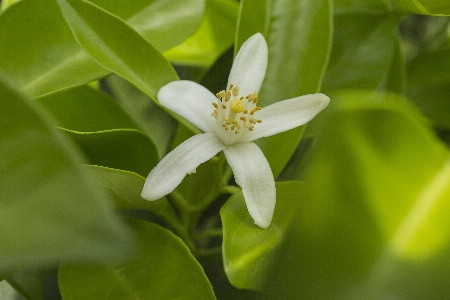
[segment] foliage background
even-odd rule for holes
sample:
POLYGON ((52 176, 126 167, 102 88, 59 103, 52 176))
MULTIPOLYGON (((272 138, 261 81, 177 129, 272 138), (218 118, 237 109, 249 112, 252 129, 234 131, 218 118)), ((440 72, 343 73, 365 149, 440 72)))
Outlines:
POLYGON ((0 28, 0 254, 0 299, 15 299, 18 291, 24 299, 251 299, 449 299, 450 255, 450 166, 448 149, 450 141, 450 62, 449 23, 450 5, 446 1, 368 0, 263 0, 117 1, 95 0, 1 1, 0 28), (163 84, 180 78, 200 82, 214 93, 224 88, 234 55, 245 40, 255 32, 262 32, 269 45, 269 67, 260 95, 262 106, 299 95, 321 91, 331 97, 331 105, 307 126, 259 141, 277 179, 277 204, 272 227, 263 231, 254 225, 222 155, 199 166, 169 197, 151 203, 139 198, 145 177, 167 152, 199 130, 159 105, 155 95, 163 84))

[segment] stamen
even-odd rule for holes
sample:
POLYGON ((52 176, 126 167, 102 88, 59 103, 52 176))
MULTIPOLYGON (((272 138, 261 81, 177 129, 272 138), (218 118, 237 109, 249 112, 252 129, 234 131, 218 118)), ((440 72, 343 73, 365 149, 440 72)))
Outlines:
POLYGON ((239 90, 238 86, 233 86, 232 89, 232 93, 234 97, 237 97, 239 94, 239 90))
POLYGON ((214 102, 212 102, 212 105, 217 109, 218 108, 218 104, 214 102))

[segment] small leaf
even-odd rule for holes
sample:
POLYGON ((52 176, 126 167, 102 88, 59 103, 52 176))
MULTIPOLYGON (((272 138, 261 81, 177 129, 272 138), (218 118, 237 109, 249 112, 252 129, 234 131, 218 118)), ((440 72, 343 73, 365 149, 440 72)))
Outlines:
POLYGON ((149 201, 142 199, 141 192, 145 182, 145 178, 135 173, 121 170, 89 165, 88 167, 89 171, 96 180, 98 184, 105 188, 110 194, 115 201, 116 207, 120 209, 141 209, 149 211, 165 220, 170 224, 178 223, 178 216, 169 202, 165 199, 160 199, 157 201, 149 201))
POLYGON ((266 278, 278 247, 282 241, 288 225, 293 216, 296 207, 303 197, 304 184, 300 182, 291 181, 293 182, 279 182, 276 184, 277 192, 277 202, 273 220, 271 226, 266 229, 262 229, 256 226, 253 221, 246 208, 244 199, 241 193, 233 195, 222 208, 220 213, 222 218, 224 239, 223 244, 223 251, 224 267, 229 281, 236 287, 240 289, 253 289, 257 290, 261 289, 266 278))
POLYGON ((158 156, 154 144, 147 136, 136 130, 130 129, 118 129, 98 132, 80 132, 65 130, 74 140, 80 147, 88 159, 91 164, 134 172, 143 176, 147 176, 152 169, 158 163, 158 156))

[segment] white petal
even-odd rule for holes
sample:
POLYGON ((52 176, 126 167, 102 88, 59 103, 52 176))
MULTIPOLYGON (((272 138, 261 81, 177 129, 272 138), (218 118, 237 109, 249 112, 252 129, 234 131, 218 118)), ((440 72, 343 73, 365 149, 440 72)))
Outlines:
POLYGON ((224 150, 227 160, 233 171, 236 182, 242 189, 248 211, 254 220, 256 224, 262 228, 266 228, 270 226, 274 211, 276 200, 276 194, 274 178, 271 170, 266 158, 256 144, 251 143, 244 143, 236 144, 224 150))
POLYGON ((217 101, 217 97, 204 87, 192 81, 177 81, 171 82, 161 88, 157 95, 159 102, 165 107, 183 117, 204 132, 212 132, 215 125, 215 118, 210 114, 215 110, 211 103, 217 101))
POLYGON ((172 192, 182 181, 186 174, 193 173, 198 166, 212 157, 226 147, 216 137, 213 133, 203 133, 194 136, 185 141, 162 159, 155 168, 151 171, 146 180, 141 195, 145 200, 156 200, 172 192))
POLYGON ((254 130, 249 133, 246 138, 246 141, 252 141, 262 137, 265 137, 289 130, 307 123, 328 105, 330 100, 326 95, 318 93, 314 94, 306 95, 282 101, 272 104, 255 113, 255 117, 262 120, 262 123, 256 124, 254 130))
POLYGON ((240 95, 245 96, 255 92, 259 92, 262 83, 265 75, 268 61, 268 46, 262 34, 258 33, 250 37, 242 46, 236 56, 228 79, 228 86, 232 84, 239 87, 240 95))

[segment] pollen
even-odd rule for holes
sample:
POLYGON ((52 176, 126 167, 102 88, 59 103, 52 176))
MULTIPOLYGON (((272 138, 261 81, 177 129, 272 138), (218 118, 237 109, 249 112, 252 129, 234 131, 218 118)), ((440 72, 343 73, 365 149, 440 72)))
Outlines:
POLYGON ((256 118, 254 114, 262 108, 256 105, 258 101, 258 94, 255 92, 245 96, 240 95, 239 87, 232 84, 230 84, 227 90, 220 91, 215 95, 218 99, 217 102, 212 103, 214 110, 211 115, 216 119, 217 124, 221 130, 228 131, 227 136, 230 134, 240 136, 246 132, 255 130, 255 125, 262 122, 262 120, 256 118))

